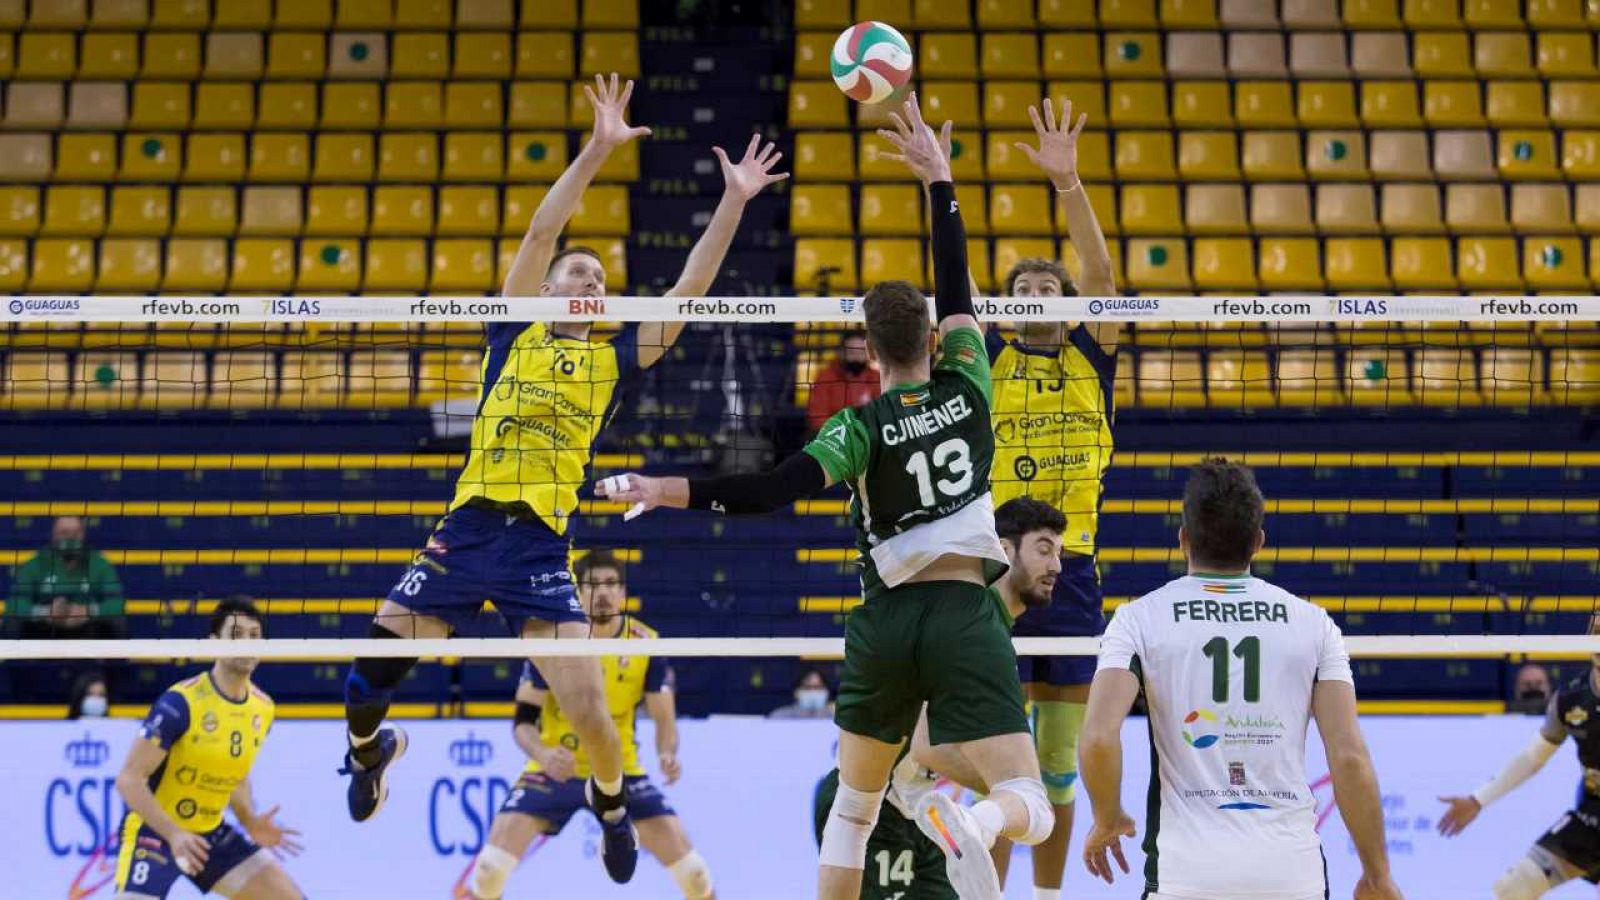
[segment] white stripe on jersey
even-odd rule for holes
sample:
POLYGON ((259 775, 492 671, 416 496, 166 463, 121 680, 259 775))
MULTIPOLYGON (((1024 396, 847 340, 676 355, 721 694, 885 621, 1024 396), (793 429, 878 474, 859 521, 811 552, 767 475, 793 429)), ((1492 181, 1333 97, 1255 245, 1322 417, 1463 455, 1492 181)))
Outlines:
POLYGON ((1305 742, 1315 680, 1354 681, 1340 631, 1323 609, 1257 578, 1185 576, 1119 608, 1104 635, 1098 668, 1136 669, 1143 681, 1155 754, 1146 841, 1154 834, 1156 852, 1146 866, 1147 889, 1166 895, 1203 900, 1260 900, 1322 896, 1326 883, 1314 802, 1304 771, 1305 742))

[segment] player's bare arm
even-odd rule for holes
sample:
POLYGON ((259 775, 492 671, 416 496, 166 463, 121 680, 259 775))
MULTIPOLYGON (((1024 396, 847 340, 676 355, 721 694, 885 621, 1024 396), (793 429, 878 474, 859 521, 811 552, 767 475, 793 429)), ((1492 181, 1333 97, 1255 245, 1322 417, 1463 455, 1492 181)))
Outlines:
POLYGON ((644 703, 648 714, 654 723, 655 746, 665 785, 672 785, 681 777, 682 767, 678 757, 679 738, 676 717, 675 694, 669 689, 646 693, 644 703))
POLYGON ((299 842, 301 831, 285 827, 275 820, 281 807, 276 805, 262 813, 256 812, 251 781, 246 777, 236 788, 229 800, 229 807, 256 845, 280 855, 298 856, 304 848, 299 842))
POLYGON ((1485 807, 1516 788, 1543 768, 1567 737, 1560 721, 1556 697, 1552 696, 1540 729, 1524 750, 1510 760, 1505 768, 1492 780, 1472 793, 1462 796, 1447 795, 1437 798, 1448 806, 1437 826, 1440 834, 1446 837, 1452 837, 1460 833, 1475 820, 1485 807))
POLYGON ((167 814, 155 797, 149 785, 153 776, 166 760, 168 753, 155 740, 137 739, 133 744, 116 779, 116 786, 128 808, 168 843, 180 868, 187 872, 198 872, 203 868, 209 855, 209 844, 203 836, 184 830, 167 814))
MULTIPOLYGON (((721 147, 712 148, 720 164, 726 188, 706 229, 690 253, 679 279, 666 295, 695 297, 704 296, 711 287, 722 265, 747 203, 765 188, 789 177, 789 173, 772 171, 783 155, 774 143, 766 142, 757 134, 752 136, 743 157, 734 164, 721 147)), ((640 367, 647 368, 661 359, 678 338, 685 326, 684 322, 649 322, 640 324, 638 357, 640 367)))
POLYGON ((514 721, 513 732, 515 741, 528 757, 538 763, 542 772, 552 779, 560 781, 575 777, 576 761, 571 751, 564 747, 550 747, 542 741, 538 722, 539 712, 545 704, 548 692, 525 681, 520 684, 516 693, 517 715, 514 721))
POLYGON ((506 297, 537 296, 548 272, 560 234, 576 210, 584 192, 614 150, 630 141, 651 134, 650 128, 628 125, 624 117, 633 87, 632 79, 620 84, 614 72, 609 79, 597 74, 594 86, 585 85, 584 90, 594 114, 593 132, 580 151, 542 199, 531 220, 525 237, 507 273, 501 292, 506 297))
POLYGON ((1354 844, 1363 868, 1363 875, 1355 890, 1357 900, 1398 900, 1401 896, 1390 875, 1382 810, 1376 773, 1358 722, 1356 697, 1353 685, 1345 681, 1325 680, 1316 682, 1312 695, 1312 711, 1324 744, 1338 809, 1354 844))
MULTIPOLYGON (((1029 111, 1038 143, 1037 148, 1018 141, 1015 146, 1048 177, 1061 200, 1071 242, 1079 257, 1078 289, 1080 296, 1092 297, 1114 296, 1117 292, 1113 267, 1106 240, 1078 173, 1078 139, 1086 124, 1088 114, 1081 114, 1073 121, 1071 100, 1062 99, 1060 119, 1056 117, 1052 100, 1046 98, 1041 104, 1043 110, 1030 106, 1029 111)), ((1115 350, 1120 330, 1119 322, 1099 322, 1086 325, 1092 336, 1108 354, 1115 350)))
POLYGON ((1079 744, 1081 780, 1091 802, 1093 823, 1084 845, 1084 861, 1090 873, 1110 884, 1115 877, 1107 858, 1108 851, 1126 875, 1130 870, 1120 843, 1122 837, 1133 837, 1137 831, 1134 821, 1121 806, 1122 760, 1121 729, 1139 692, 1139 681, 1131 671, 1124 669, 1103 669, 1096 674, 1091 687, 1087 710, 1079 744))

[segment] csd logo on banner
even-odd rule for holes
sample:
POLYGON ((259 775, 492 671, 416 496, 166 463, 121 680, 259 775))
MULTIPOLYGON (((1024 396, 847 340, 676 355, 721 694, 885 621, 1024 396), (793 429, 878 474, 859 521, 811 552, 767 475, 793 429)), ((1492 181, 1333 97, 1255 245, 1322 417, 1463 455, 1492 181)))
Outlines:
POLYGON ((466 736, 448 743, 445 754, 452 769, 435 779, 429 794, 428 809, 429 839, 436 853, 441 856, 474 856, 482 847, 495 814, 512 789, 504 777, 476 773, 491 763, 495 756, 493 744, 469 731, 466 736))
POLYGON ((45 789, 43 808, 43 832, 47 849, 55 857, 74 856, 88 858, 102 852, 112 843, 125 808, 116 791, 114 773, 106 767, 111 759, 111 749, 108 742, 85 732, 83 736, 67 741, 63 746, 61 756, 69 770, 52 777, 45 789))

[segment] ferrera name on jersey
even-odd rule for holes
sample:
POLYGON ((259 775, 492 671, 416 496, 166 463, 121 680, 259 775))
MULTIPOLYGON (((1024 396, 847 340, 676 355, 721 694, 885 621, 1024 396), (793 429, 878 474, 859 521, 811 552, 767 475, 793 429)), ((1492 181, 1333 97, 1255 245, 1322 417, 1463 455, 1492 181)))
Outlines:
POLYGON ((1288 604, 1255 600, 1235 601, 1197 600, 1175 602, 1172 608, 1175 622, 1188 621, 1210 621, 1228 623, 1288 623, 1288 604))
POLYGON ((929 435, 971 416, 973 411, 964 395, 956 395, 941 405, 901 419, 885 423, 882 427, 882 441, 889 446, 894 446, 906 441, 929 435))

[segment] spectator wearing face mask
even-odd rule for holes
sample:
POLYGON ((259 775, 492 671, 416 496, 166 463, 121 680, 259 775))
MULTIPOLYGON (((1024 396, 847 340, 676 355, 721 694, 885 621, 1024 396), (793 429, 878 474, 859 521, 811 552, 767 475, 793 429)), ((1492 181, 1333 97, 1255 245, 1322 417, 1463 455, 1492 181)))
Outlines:
POLYGON ((864 332, 854 331, 843 336, 838 357, 817 375, 812 385, 807 405, 807 419, 809 430, 814 433, 835 413, 844 408, 858 406, 876 399, 882 391, 878 374, 870 364, 866 338, 864 332))
POLYGON ((1532 714, 1545 714, 1552 689, 1551 677, 1545 667, 1536 663, 1529 663, 1519 668, 1514 685, 1512 701, 1508 706, 1508 711, 1515 713, 1532 714))
POLYGON ((798 681, 794 690, 794 703, 777 708, 769 714, 769 718, 831 718, 833 712, 830 701, 831 691, 827 680, 823 672, 815 668, 806 670, 798 681))
POLYGON ((106 680, 100 672, 87 672, 79 676, 73 686, 67 716, 69 720, 84 718, 105 718, 109 711, 109 695, 106 680))
POLYGON ((53 522, 50 544, 16 569, 12 581, 12 590, 6 610, 10 625, 6 633, 27 638, 89 638, 112 639, 126 636, 123 590, 115 570, 102 554, 87 545, 85 522, 78 516, 61 516, 53 522))

